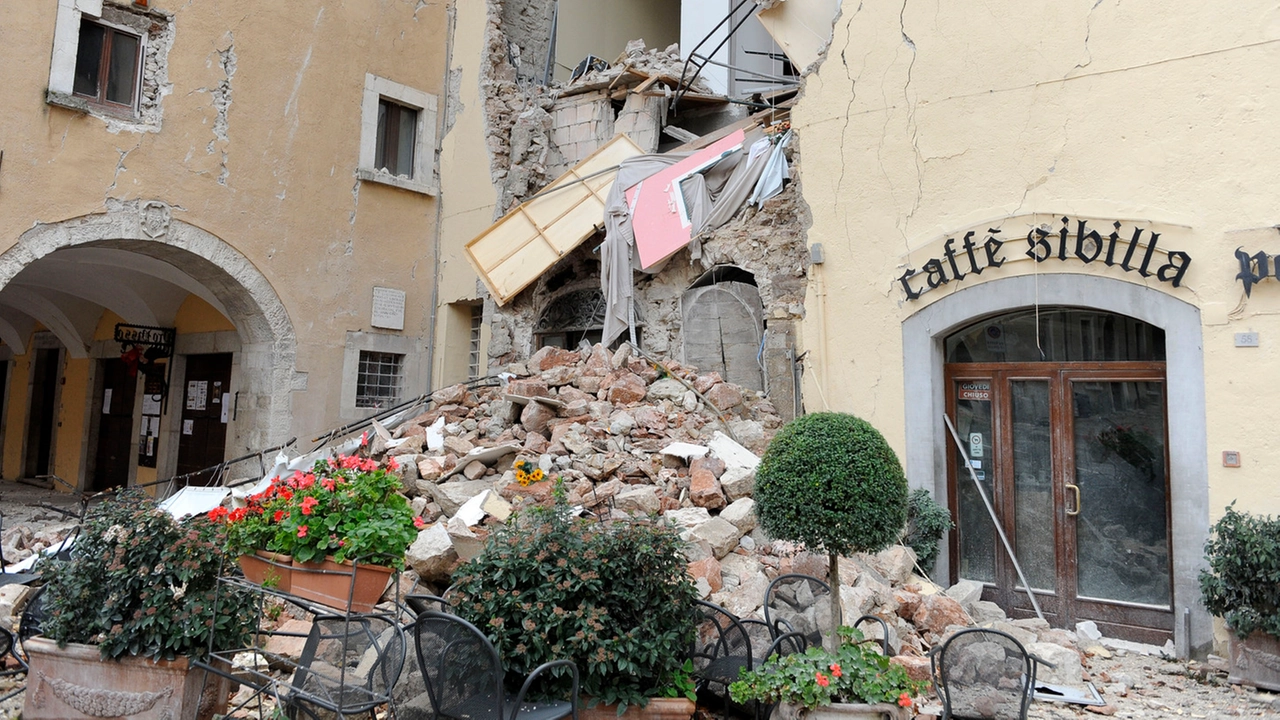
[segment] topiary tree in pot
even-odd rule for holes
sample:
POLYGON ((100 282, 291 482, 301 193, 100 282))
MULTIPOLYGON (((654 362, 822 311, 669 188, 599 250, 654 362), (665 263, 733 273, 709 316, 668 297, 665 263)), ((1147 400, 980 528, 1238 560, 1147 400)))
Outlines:
POLYGON ((841 624, 838 557, 855 552, 878 552, 898 539, 906 522, 908 489, 903 470, 895 452, 871 424, 852 415, 840 413, 817 413, 799 417, 782 428, 769 445, 757 471, 754 494, 756 514, 764 530, 773 537, 800 543, 812 550, 829 556, 829 581, 833 590, 831 642, 835 642, 841 624))
POLYGON ((1213 534, 1204 547, 1208 568, 1199 573, 1199 583, 1205 608, 1224 619, 1230 631, 1231 682, 1243 682, 1274 691, 1280 690, 1280 518, 1243 513, 1235 509, 1233 502, 1213 527, 1213 534))

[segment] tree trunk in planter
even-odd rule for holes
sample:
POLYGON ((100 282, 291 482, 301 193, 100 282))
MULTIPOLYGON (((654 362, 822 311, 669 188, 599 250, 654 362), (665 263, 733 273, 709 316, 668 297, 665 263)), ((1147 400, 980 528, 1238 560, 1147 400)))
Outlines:
POLYGON ((1230 671, 1228 679, 1229 683, 1241 683, 1272 691, 1280 692, 1280 639, 1257 630, 1242 641, 1232 630, 1229 636, 1230 671))
POLYGON ((217 713, 226 713, 230 681, 220 676, 190 667, 186 658, 169 661, 155 661, 139 657, 129 657, 119 660, 102 660, 98 646, 69 643, 61 650, 54 641, 39 636, 23 641, 30 660, 23 716, 26 720, 89 720, 97 718, 127 718, 131 720, 207 720, 217 713))

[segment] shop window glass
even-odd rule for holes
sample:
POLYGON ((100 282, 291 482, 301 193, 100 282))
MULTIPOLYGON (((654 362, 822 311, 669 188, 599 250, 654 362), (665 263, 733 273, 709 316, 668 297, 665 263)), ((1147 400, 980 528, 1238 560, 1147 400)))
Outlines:
POLYGON ((1016 311, 975 323, 948 337, 945 346, 947 363, 1021 362, 1165 361, 1164 330, 1136 319, 1116 314, 1080 309, 1056 307, 1016 311))

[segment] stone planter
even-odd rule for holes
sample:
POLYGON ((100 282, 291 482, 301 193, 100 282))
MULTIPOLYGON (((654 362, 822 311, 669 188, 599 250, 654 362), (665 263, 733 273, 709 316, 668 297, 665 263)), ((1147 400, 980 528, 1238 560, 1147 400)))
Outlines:
POLYGON ((908 710, 897 705, 888 703, 868 704, 859 704, 837 703, 808 710, 800 706, 783 703, 778 705, 773 714, 774 720, 908 720, 911 716, 908 710))
POLYGON ((327 556, 323 562, 301 563, 294 559, 290 593, 298 597, 311 600, 341 611, 364 613, 371 612, 384 593, 394 572, 393 568, 376 565, 363 565, 355 566, 350 562, 337 563, 332 556, 327 556))
POLYGON ((242 555, 238 558, 238 562, 246 579, 254 584, 278 590, 287 593, 291 592, 292 566, 292 557, 289 555, 260 550, 252 555, 242 555))
POLYGON ((1229 641, 1230 669, 1228 682, 1245 684, 1272 691, 1280 691, 1280 639, 1257 630, 1242 641, 1234 632, 1230 632, 1229 641))
POLYGON ((226 713, 230 681, 220 676, 190 667, 186 658, 169 661, 155 661, 138 657, 127 657, 121 660, 102 660, 97 646, 70 643, 61 650, 53 640, 38 636, 23 642, 30 661, 23 717, 29 720, 82 720, 98 718, 128 718, 132 720, 207 720, 217 713, 226 713))
MULTIPOLYGON (((685 698, 651 698, 645 707, 629 705, 621 717, 625 720, 690 720, 696 708, 695 703, 685 698)), ((600 704, 590 708, 584 703, 579 706, 578 720, 618 720, 617 706, 600 704)))

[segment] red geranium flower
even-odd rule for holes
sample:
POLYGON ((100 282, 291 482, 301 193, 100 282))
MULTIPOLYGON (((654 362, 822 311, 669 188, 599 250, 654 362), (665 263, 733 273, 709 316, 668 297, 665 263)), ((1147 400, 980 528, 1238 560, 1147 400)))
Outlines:
POLYGON ((816 681, 819 686, 824 687, 829 686, 830 682, 829 678, 821 672, 816 672, 816 681))
POLYGON ((415 516, 413 521, 416 528, 420 530, 426 528, 427 524, 424 519, 420 516, 415 516))
POLYGON ((302 538, 307 536, 308 526, 304 525, 299 526, 297 533, 297 537, 302 538))
POLYGON ((833 663, 829 666, 832 676, 837 678, 842 677, 842 669, 838 663, 833 663))
POLYGON ((314 507, 320 502, 314 497, 307 497, 303 499, 300 507, 303 515, 311 515, 314 507))
POLYGON ((904 692, 898 697, 897 704, 902 707, 910 707, 914 704, 908 693, 904 692))

